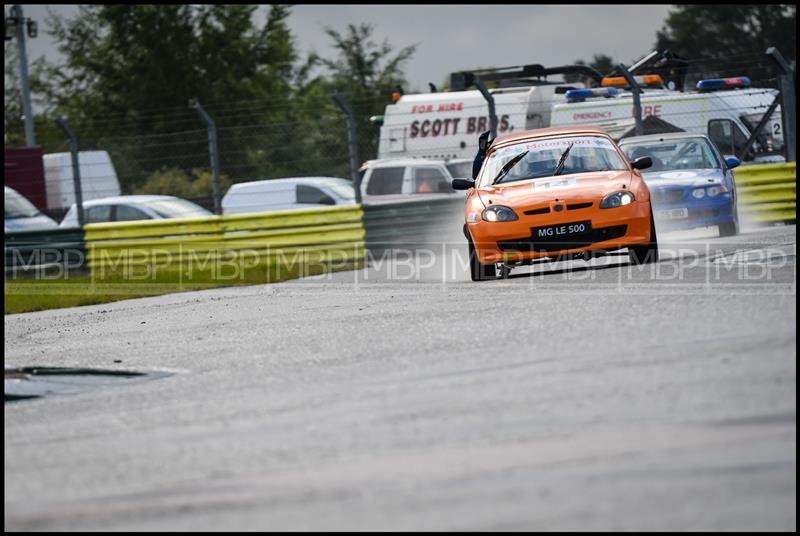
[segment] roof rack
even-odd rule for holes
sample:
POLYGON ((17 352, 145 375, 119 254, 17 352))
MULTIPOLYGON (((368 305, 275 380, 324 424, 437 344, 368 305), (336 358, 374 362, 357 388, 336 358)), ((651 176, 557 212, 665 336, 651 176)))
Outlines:
POLYGON ((450 74, 450 91, 463 91, 473 84, 475 77, 479 77, 483 81, 502 81, 514 80, 521 85, 552 85, 561 84, 565 82, 551 82, 546 80, 547 76, 559 74, 583 74, 596 81, 599 86, 603 75, 595 69, 586 65, 569 65, 547 68, 540 64, 529 64, 529 65, 505 67, 492 69, 481 69, 455 72, 450 74), (529 80, 534 77, 538 80, 529 80))
MULTIPOLYGON (((669 89, 673 89, 679 91, 683 91, 689 63, 686 59, 679 56, 668 50, 654 50, 632 64, 628 69, 631 75, 648 74, 656 74, 660 75, 669 89)), ((615 69, 610 75, 617 72, 615 69)))

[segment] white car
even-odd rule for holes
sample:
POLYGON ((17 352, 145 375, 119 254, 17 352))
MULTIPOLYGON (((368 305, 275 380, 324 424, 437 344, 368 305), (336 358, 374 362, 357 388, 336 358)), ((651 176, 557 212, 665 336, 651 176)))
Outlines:
MULTIPOLYGON (((211 216, 212 212, 190 201, 172 196, 148 195, 129 195, 103 198, 83 202, 84 215, 85 223, 97 223, 176 218, 211 216)), ((78 227, 77 206, 73 204, 61 223, 61 227, 78 227)))
POLYGON ((362 175, 361 188, 363 197, 390 195, 403 195, 437 193, 452 194, 456 192, 452 189, 451 183, 454 178, 472 178, 472 159, 465 159, 443 160, 419 158, 391 158, 387 159, 370 160, 364 163, 361 168, 362 175))
POLYGON ((222 200, 222 210, 225 215, 244 213, 265 212, 290 209, 309 208, 351 204, 355 204, 355 191, 350 180, 333 177, 299 177, 295 178, 283 178, 237 183, 232 185, 222 200))
POLYGON ((44 214, 27 199, 12 188, 5 187, 4 224, 5 232, 14 231, 37 230, 51 229, 58 228, 58 224, 52 219, 44 214))

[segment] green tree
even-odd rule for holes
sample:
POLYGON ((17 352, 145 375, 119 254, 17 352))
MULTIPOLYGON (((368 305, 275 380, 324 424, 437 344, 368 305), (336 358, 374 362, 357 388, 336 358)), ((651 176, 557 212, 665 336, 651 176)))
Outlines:
MULTIPOLYGON (((202 201, 209 206, 213 206, 212 193, 212 176, 209 170, 198 168, 188 171, 175 167, 161 169, 150 175, 144 183, 135 193, 142 194, 165 195, 171 195, 187 199, 202 201)), ((223 195, 231 185, 231 179, 223 173, 220 177, 220 184, 223 195)))
POLYGON ((681 56, 693 60, 707 60, 707 75, 721 76, 738 74, 747 75, 756 80, 772 78, 774 70, 767 60, 758 58, 771 46, 777 47, 790 63, 796 58, 796 5, 743 4, 739 5, 676 5, 657 34, 656 49, 668 49, 681 56))
MULTIPOLYGON (((252 122, 281 122, 292 93, 291 77, 296 54, 286 23, 289 13, 288 6, 271 5, 265 25, 258 29, 253 23, 254 5, 90 5, 80 7, 77 16, 68 20, 51 19, 53 34, 66 59, 64 65, 49 66, 43 89, 56 108, 55 113, 64 114, 83 140, 82 145, 113 146, 115 137, 142 135, 154 136, 179 130, 204 129, 197 114, 187 106, 191 98, 213 109, 220 133, 219 142, 223 168, 240 165, 243 147, 261 143, 251 130, 232 128, 227 120, 242 102, 267 102, 272 104, 246 116, 252 122)), ((124 191, 131 191, 162 164, 134 146, 126 146, 118 158, 112 153, 124 191)), ((208 150, 205 136, 199 133, 195 141, 180 148, 187 153, 201 155, 208 150)))
MULTIPOLYGON (((379 45, 373 38, 374 27, 368 24, 349 24, 343 33, 329 27, 325 28, 325 32, 331 39, 339 55, 334 58, 325 58, 313 53, 302 70, 307 72, 318 65, 328 72, 328 79, 318 78, 308 83, 303 89, 305 97, 311 100, 326 96, 329 102, 333 91, 340 91, 352 105, 356 116, 359 141, 359 154, 362 160, 373 158, 377 151, 379 129, 368 120, 370 116, 383 113, 394 89, 407 83, 404 74, 404 65, 415 53, 417 45, 407 46, 396 52, 386 39, 379 45)), ((346 140, 346 132, 342 130, 343 141, 346 140)), ((347 150, 344 144, 344 155, 347 150)))
POLYGON ((17 48, 16 41, 6 41, 4 52, 5 61, 4 72, 4 137, 6 145, 11 146, 24 144, 23 118, 22 103, 18 65, 17 48))

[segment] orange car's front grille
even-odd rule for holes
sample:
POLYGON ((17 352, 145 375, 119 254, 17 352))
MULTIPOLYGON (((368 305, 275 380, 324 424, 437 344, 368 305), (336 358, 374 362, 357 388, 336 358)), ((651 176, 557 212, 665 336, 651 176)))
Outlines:
POLYGON ((550 212, 550 208, 548 207, 543 207, 541 208, 533 209, 524 211, 525 216, 526 215, 533 215, 546 214, 550 212))

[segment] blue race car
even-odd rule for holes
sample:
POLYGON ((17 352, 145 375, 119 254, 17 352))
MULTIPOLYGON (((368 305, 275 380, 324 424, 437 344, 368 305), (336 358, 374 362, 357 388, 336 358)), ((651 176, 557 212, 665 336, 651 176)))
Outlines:
POLYGON ((659 229, 667 231, 690 229, 700 227, 718 226, 720 237, 735 236, 739 231, 736 190, 732 169, 741 163, 734 156, 725 159, 708 137, 702 134, 682 132, 631 137, 620 140, 619 145, 630 161, 643 156, 649 156, 652 160, 652 166, 643 171, 642 175, 651 193, 651 203, 659 229))

